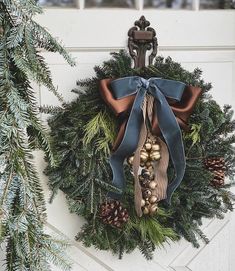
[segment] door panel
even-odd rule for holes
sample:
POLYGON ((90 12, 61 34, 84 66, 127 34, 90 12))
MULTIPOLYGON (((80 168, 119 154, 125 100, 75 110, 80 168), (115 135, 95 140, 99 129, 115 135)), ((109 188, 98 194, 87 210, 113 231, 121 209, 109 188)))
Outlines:
MULTIPOLYGON (((126 47, 128 29, 133 26, 134 21, 143 15, 151 22, 151 26, 155 28, 159 42, 159 50, 158 55, 170 56, 175 60, 182 63, 185 68, 192 70, 197 67, 203 69, 203 78, 212 83, 214 87, 211 93, 220 104, 231 103, 235 106, 235 10, 199 10, 199 0, 192 1, 192 10, 148 9, 143 9, 144 1, 140 0, 134 2, 136 8, 100 8, 84 9, 84 1, 73 2, 81 8, 49 8, 45 10, 45 14, 37 17, 38 22, 47 27, 54 36, 60 37, 67 48, 76 59, 78 65, 74 68, 69 67, 61 57, 50 53, 42 52, 50 66, 55 84, 68 102, 76 96, 69 91, 76 87, 76 80, 89 77, 94 74, 93 67, 110 58, 109 53, 126 47)), ((203 226, 211 241, 209 245, 203 245, 198 249, 194 249, 190 244, 183 240, 178 243, 166 245, 165 249, 157 250, 153 262, 147 262, 137 251, 129 255, 125 255, 122 262, 107 252, 98 251, 93 248, 85 248, 80 243, 73 241, 76 234, 84 221, 75 215, 69 213, 65 197, 61 191, 52 204, 48 204, 48 222, 47 227, 48 231, 63 235, 70 239, 72 244, 70 255, 75 262, 73 271, 115 270, 132 271, 168 271, 172 270, 183 271, 187 270, 198 271, 233 271, 235 264, 235 257, 233 247, 235 239, 234 229, 235 225, 235 214, 228 214, 224 220, 205 220, 203 226)), ((43 184, 47 199, 51 193, 47 187, 47 179, 43 172, 45 165, 42 152, 36 152, 36 162, 43 184)), ((42 86, 38 87, 39 95, 39 104, 58 105, 56 99, 42 86)), ((204 0, 204 5, 210 2, 204 0)))

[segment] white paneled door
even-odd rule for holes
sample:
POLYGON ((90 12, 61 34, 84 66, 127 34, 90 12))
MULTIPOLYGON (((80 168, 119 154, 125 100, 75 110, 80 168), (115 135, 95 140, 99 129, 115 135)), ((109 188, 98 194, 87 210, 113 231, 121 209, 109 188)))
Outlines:
MULTIPOLYGON (((55 36, 61 38, 67 48, 77 60, 77 65, 74 69, 70 67, 57 55, 43 52, 52 70, 54 81, 67 100, 71 100, 73 97, 70 90, 75 87, 77 79, 89 77, 94 74, 93 66, 100 63, 109 58, 109 53, 126 47, 127 41, 127 31, 140 16, 144 15, 156 30, 159 43, 159 50, 158 55, 169 56, 183 64, 187 69, 192 70, 197 66, 204 71, 203 76, 207 81, 212 82, 214 87, 212 94, 220 104, 231 103, 235 106, 235 9, 235 4, 233 0, 226 1, 194 0, 189 1, 177 0, 173 1, 149 0, 124 0, 105 1, 99 0, 39 0, 41 4, 45 6, 45 14, 37 17, 38 21, 48 29, 55 36)), ((230 214, 223 220, 204 221, 203 229, 211 240, 209 246, 202 245, 199 249, 195 249, 189 244, 183 240, 179 243, 167 245, 165 249, 156 251, 154 261, 148 262, 137 252, 125 256, 121 261, 107 252, 102 252, 83 247, 80 243, 73 241, 75 236, 83 222, 83 220, 69 213, 64 195, 60 193, 52 204, 48 204, 48 230, 67 236, 72 241, 71 256, 74 261, 73 271, 105 271, 110 270, 121 271, 171 271, 231 271, 235 270, 235 253, 234 249, 235 237, 235 214, 230 214)), ((43 87, 38 87, 40 104, 56 104, 56 99, 43 87)), ((37 165, 44 184, 46 196, 50 193, 46 185, 47 179, 42 173, 45 166, 42 154, 37 152, 37 165)))

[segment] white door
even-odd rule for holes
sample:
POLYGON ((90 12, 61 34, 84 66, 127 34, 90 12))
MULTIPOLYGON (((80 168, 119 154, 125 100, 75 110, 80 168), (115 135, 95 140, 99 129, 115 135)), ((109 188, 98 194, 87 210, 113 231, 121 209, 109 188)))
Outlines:
MULTIPOLYGON (((226 8, 235 7, 234 1, 198 0, 185 1, 181 0, 170 1, 154 0, 116 0, 112 1, 92 0, 39 0, 45 7, 45 14, 39 16, 37 20, 62 40, 67 48, 77 60, 77 68, 70 68, 59 56, 43 52, 53 72, 54 81, 67 100, 73 99, 70 89, 75 88, 76 80, 93 75, 93 66, 109 58, 109 53, 127 47, 127 31, 141 15, 145 15, 146 18, 156 30, 159 43, 159 50, 158 55, 170 56, 175 60, 181 62, 187 69, 191 70, 198 66, 204 71, 203 78, 213 84, 214 88, 212 94, 220 104, 229 103, 235 105, 235 10, 226 8)), ((64 196, 61 192, 55 200, 52 205, 48 205, 48 227, 50 231, 62 233, 70 239, 73 244, 71 254, 75 262, 73 269, 75 271, 85 270, 89 271, 110 270, 138 271, 147 270, 161 271, 165 270, 220 271, 233 271, 235 267, 235 253, 233 246, 235 239, 234 229, 235 225, 235 214, 229 215, 223 221, 205 221, 203 228, 211 240, 210 244, 206 246, 202 245, 200 249, 195 249, 185 241, 167 246, 165 250, 156 251, 154 261, 148 262, 137 252, 124 256, 123 260, 119 260, 108 253, 85 248, 73 240, 83 221, 75 215, 69 214, 64 196)), ((45 88, 38 88, 41 104, 56 104, 56 100, 45 88)), ((38 167, 41 172, 45 166, 43 159, 38 155, 38 167)), ((46 196, 50 195, 46 185, 46 177, 41 173, 45 185, 46 196)))

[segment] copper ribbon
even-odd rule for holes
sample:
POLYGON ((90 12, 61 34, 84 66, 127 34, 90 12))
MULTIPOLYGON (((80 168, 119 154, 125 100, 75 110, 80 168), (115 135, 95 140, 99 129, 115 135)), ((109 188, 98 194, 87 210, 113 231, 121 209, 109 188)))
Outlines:
MULTIPOLYGON (((128 113, 132 106, 135 98, 136 94, 119 99, 115 99, 110 88, 110 83, 114 80, 110 79, 104 79, 100 81, 100 92, 102 97, 106 103, 113 111, 117 117, 124 116, 121 124, 119 128, 119 132, 113 145, 113 152, 117 149, 121 142, 125 131, 125 127, 127 122, 128 113)), ((187 131, 188 129, 187 121, 193 111, 194 107, 202 92, 201 88, 192 86, 186 86, 184 93, 180 102, 176 102, 170 99, 167 99, 173 111, 180 126, 183 130, 187 131)), ((154 135, 161 135, 160 131, 157 118, 152 118, 152 131, 154 135)))

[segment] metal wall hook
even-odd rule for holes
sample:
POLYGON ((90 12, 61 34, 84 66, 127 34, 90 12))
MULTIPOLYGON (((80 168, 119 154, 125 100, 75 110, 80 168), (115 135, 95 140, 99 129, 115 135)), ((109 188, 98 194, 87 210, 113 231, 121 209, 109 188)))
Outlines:
POLYGON ((157 54, 158 41, 157 40, 156 36, 156 32, 152 27, 148 27, 150 26, 150 22, 146 20, 144 16, 140 16, 142 17, 134 23, 135 26, 130 28, 128 32, 128 46, 130 55, 133 59, 135 68, 140 68, 145 67, 145 63, 146 53, 147 51, 152 50, 152 51, 149 57, 149 61, 148 65, 151 65, 153 61, 157 54))

